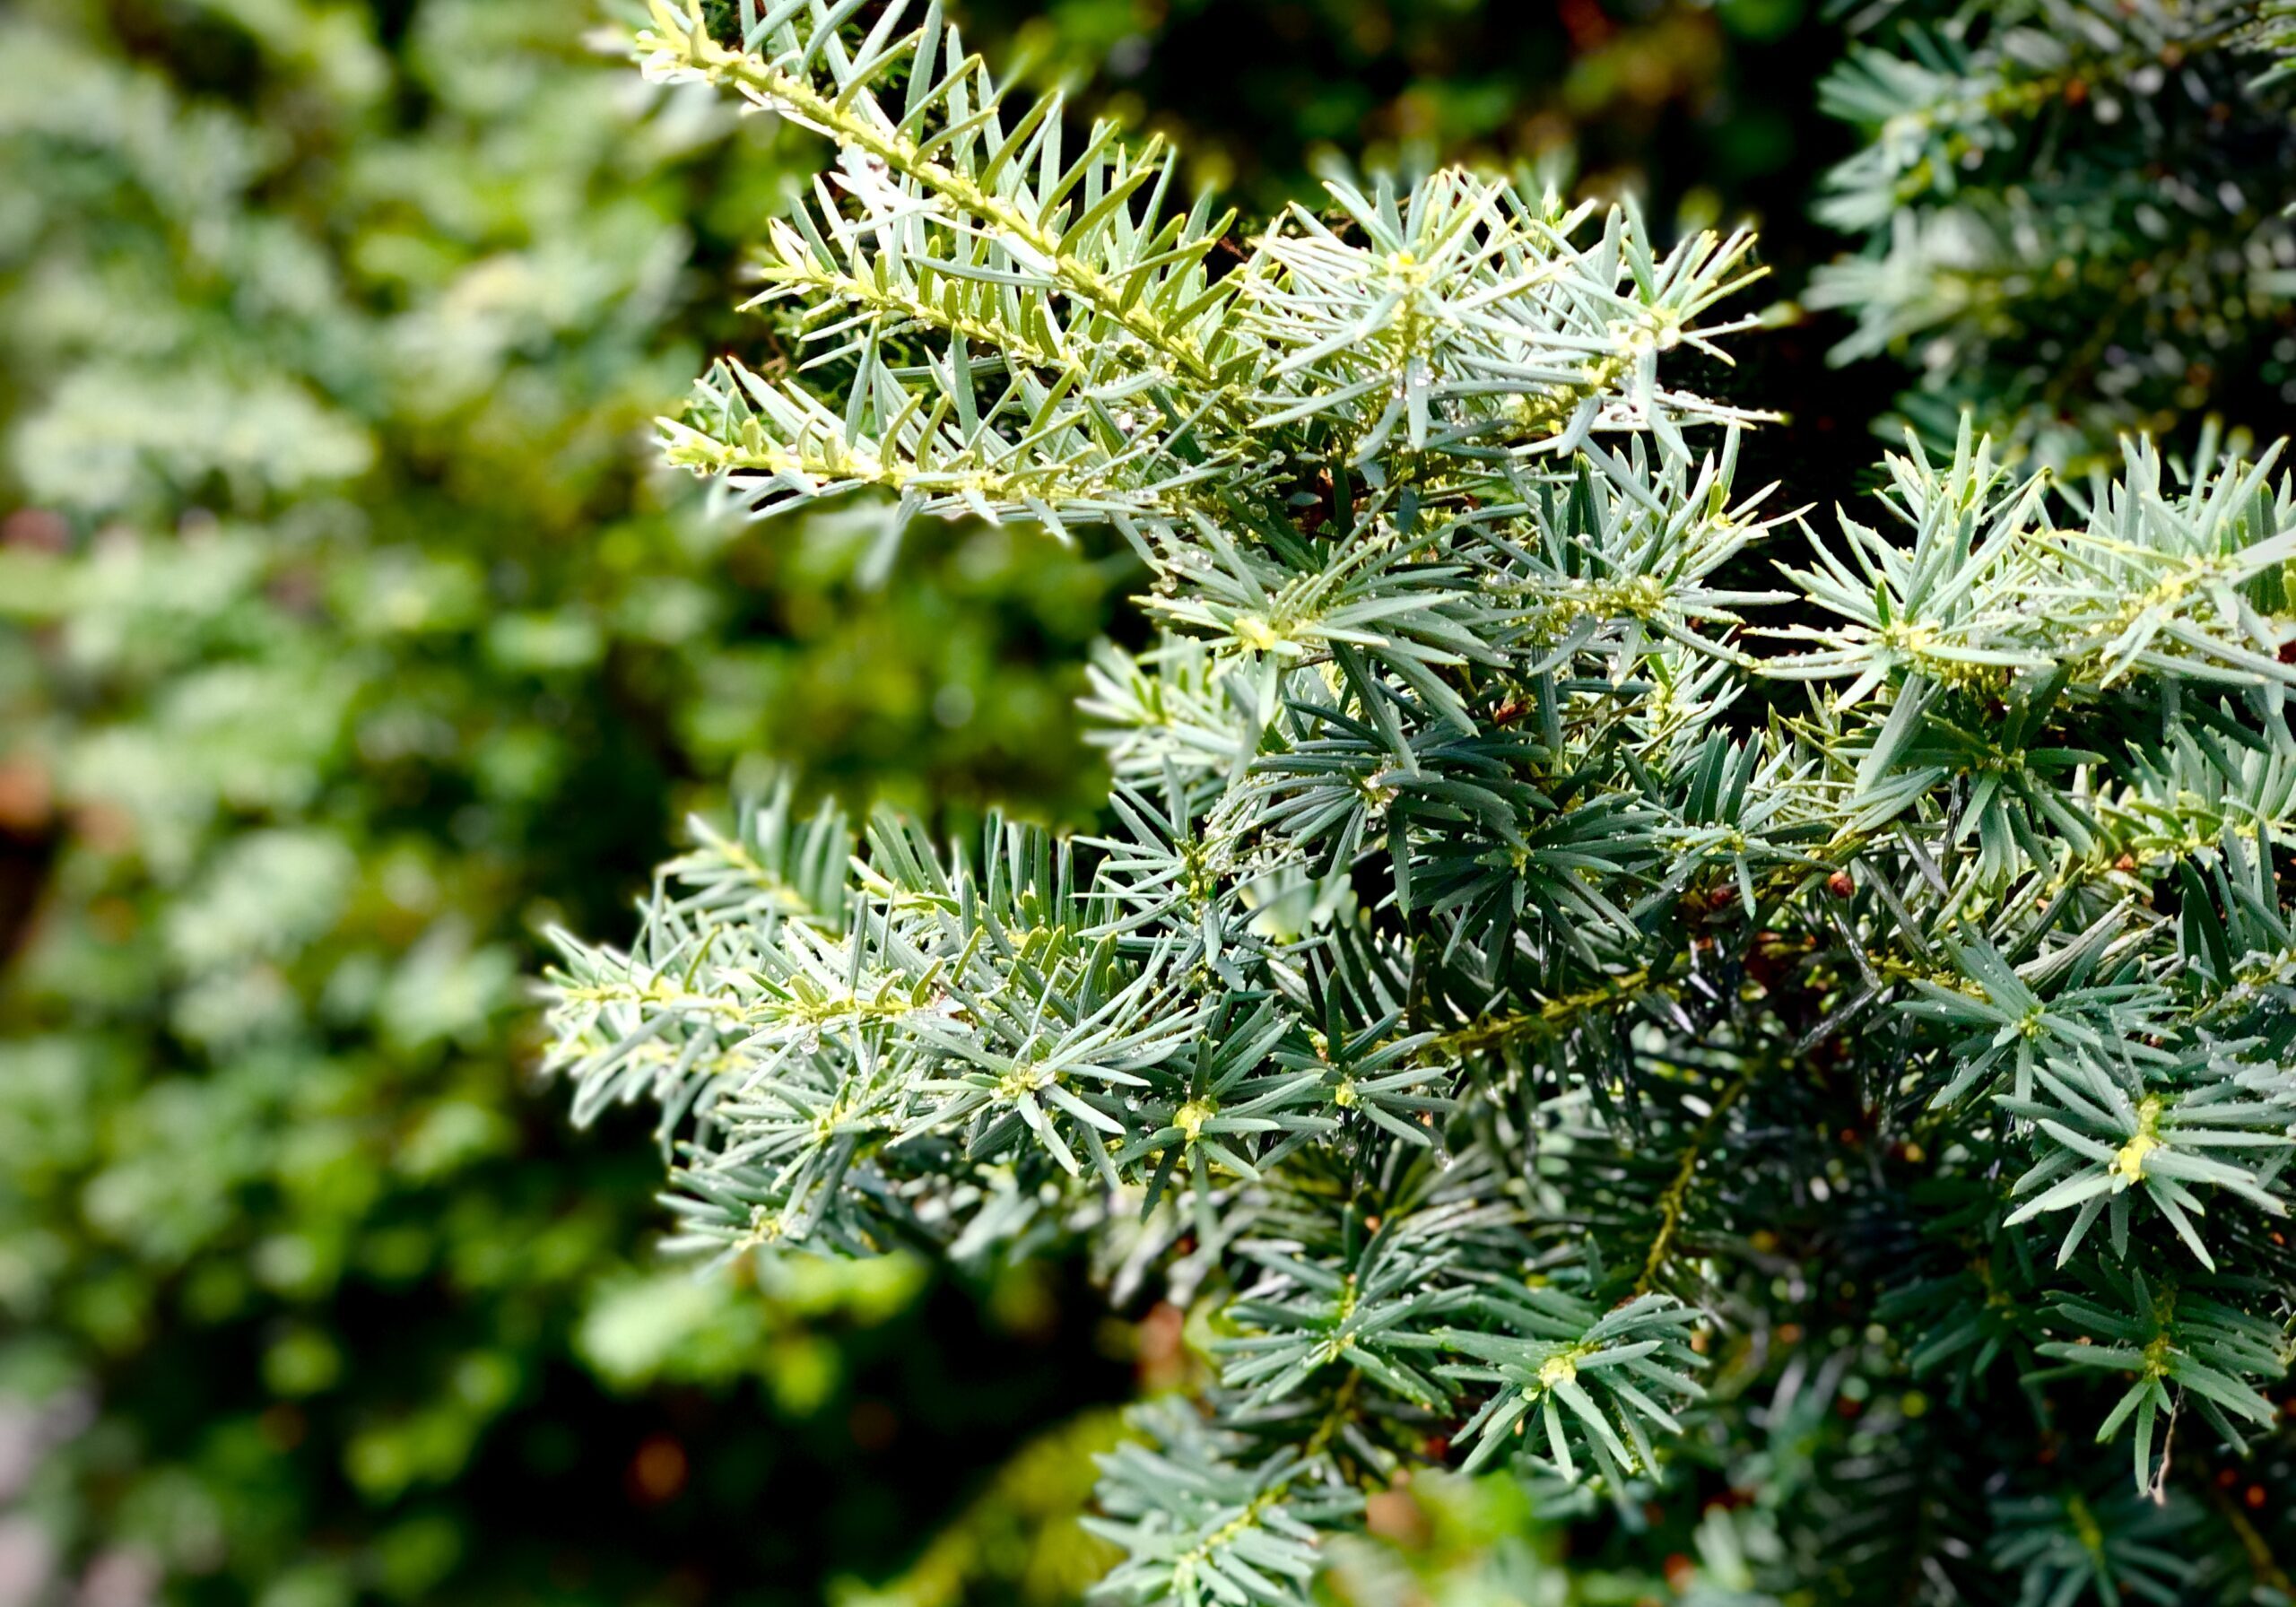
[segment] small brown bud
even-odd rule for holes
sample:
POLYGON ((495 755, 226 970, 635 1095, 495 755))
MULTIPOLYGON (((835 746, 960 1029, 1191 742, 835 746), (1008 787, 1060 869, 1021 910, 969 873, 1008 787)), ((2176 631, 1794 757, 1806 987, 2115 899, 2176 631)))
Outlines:
POLYGON ((1852 897, 1856 891, 1854 880, 1846 870, 1837 870, 1827 878, 1828 890, 1837 899, 1847 899, 1852 897))

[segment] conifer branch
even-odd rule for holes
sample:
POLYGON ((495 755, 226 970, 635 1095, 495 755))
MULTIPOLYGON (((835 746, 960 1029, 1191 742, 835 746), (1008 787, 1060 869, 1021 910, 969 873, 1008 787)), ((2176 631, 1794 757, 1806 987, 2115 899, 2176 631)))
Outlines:
POLYGON ((1893 1314, 1872 1368, 1902 1384, 1955 1368, 1958 1413, 1995 1373, 2133 1448, 2134 1480, 2001 1495, 1969 1543, 2048 1601, 2098 1577, 2170 1578, 2129 1500, 2186 1479, 2171 1444, 2266 1434, 2296 1280, 2271 1247, 2296 1160, 2296 926, 2274 863, 2292 819, 2296 491, 2274 456, 2172 458, 2137 442, 2085 491, 2010 469, 1981 430, 1890 456, 1877 512, 1842 509, 1766 592, 1734 578, 1786 517, 1735 485, 1742 434, 1761 418, 1674 383, 1679 353, 1723 354, 1752 242, 1699 238, 1662 254, 1627 208, 1598 213, 1461 173, 1329 195, 1345 223, 1295 208, 1215 287, 1203 274, 1213 210, 1170 203, 1172 157, 1101 131, 1064 164, 1051 100, 1004 119, 996 89, 937 19, 812 0, 744 10, 739 48, 666 11, 647 45, 656 74, 707 77, 821 129, 841 146, 835 179, 773 234, 767 282, 813 357, 771 383, 728 363, 667 434, 674 459, 744 483, 761 514, 874 485, 918 513, 1111 525, 1147 566, 1154 648, 1092 667, 1116 778, 1100 832, 1074 839, 1000 821, 952 846, 880 813, 857 847, 833 813, 799 826, 782 800, 673 869, 627 955, 565 940, 552 1049, 584 1117, 615 1099, 660 1101, 684 1244, 727 1256, 791 1244, 864 1255, 902 1242, 971 1261, 1082 1238, 1105 1263, 1209 1304, 1218 1382, 1198 1402, 1149 1404, 1103 1470, 1100 1532, 1126 1552, 1109 1587, 1139 1601, 1302 1603, 1326 1534, 1413 1465, 1507 1466, 1639 1503, 1709 1401, 1700 1338, 1770 1297, 1759 1244, 1779 1213, 1824 1207, 1813 1242, 1901 1223, 1822 1297, 1893 1314), (1933 1220, 1878 1151, 1889 1137, 1946 1200, 1933 1220), (1673 1279, 1695 1203, 1701 1239, 1746 1250, 1673 1279))

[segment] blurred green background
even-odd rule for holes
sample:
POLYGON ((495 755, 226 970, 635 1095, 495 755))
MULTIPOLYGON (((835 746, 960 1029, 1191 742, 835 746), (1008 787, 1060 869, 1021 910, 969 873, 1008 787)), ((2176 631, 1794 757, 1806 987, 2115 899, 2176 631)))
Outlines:
MULTIPOLYGON (((928 807, 952 824, 992 804, 1074 822, 1104 795, 1070 703, 1132 575, 1120 555, 978 526, 915 532, 882 590, 856 574, 882 514, 863 507, 787 527, 741 526, 651 468, 645 430, 713 352, 754 337, 733 308, 743 246, 814 161, 804 137, 645 83, 599 46, 586 0, 13 0, 0 14, 0 1604, 1050 1603, 1072 1601, 1103 1561, 1070 1524, 1116 1399, 1183 1364, 1172 1313, 1106 1315, 1078 1273, 1053 1266, 957 1280, 910 1264, 787 1262, 709 1281, 656 1258, 657 1162, 638 1117, 577 1135, 535 1077, 530 977, 549 921, 612 934, 687 813, 781 766, 809 787, 928 807)), ((1204 178, 1273 206, 1330 150, 1374 165, 1461 156, 1521 164, 1691 223, 1752 216, 1788 290, 1839 245, 1806 217, 1815 175, 1852 144, 1815 103, 1840 30, 1798 0, 977 0, 956 8, 982 41, 1080 87, 1083 104, 1183 135, 1204 178)), ((1838 494, 1897 378, 1823 367, 1840 329, 1787 322, 1735 382, 1845 444, 1785 467, 1798 492, 1838 494)), ((1439 1526, 1342 1567, 1332 1588, 1347 1600, 1409 1600, 1414 1576, 1473 1555, 1509 1601, 1524 1525, 1485 1494, 1433 1505, 1439 1526)))

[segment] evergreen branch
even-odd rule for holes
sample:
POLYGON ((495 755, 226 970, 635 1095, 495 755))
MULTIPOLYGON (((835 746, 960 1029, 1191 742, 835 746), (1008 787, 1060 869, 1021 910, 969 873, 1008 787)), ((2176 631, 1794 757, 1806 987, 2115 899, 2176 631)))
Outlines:
POLYGON ((1680 1232, 1695 1173, 1727 1115, 1752 1083, 1752 1073, 1749 1068, 1726 1085, 1714 1101, 1709 1115, 1690 1138, 1674 1173, 1659 1197, 1659 1227, 1646 1254, 1631 1293, 1637 1299, 1652 1292, 1672 1255, 1680 1232))
MULTIPOLYGON (((795 308, 805 381, 722 367, 670 439, 680 462, 734 476, 765 512, 867 484, 918 513, 1109 523, 1148 566, 1154 647, 1091 672, 1116 778, 1100 832, 1076 839, 1000 822, 949 848, 882 814, 860 853, 703 850, 662 887, 629 956, 570 943, 552 1023, 578 1108, 651 1097, 690 1134, 674 1179, 683 1243, 729 1255, 791 1242, 865 1255, 905 1241, 969 1261, 1083 1236, 1128 1290, 1160 1276, 1212 1323, 1217 1386, 1135 1414, 1140 1436, 1103 1460, 1100 1532, 1126 1551, 1109 1586, 1144 1602, 1298 1604, 1368 1490, 1455 1454, 1634 1502, 1669 1477, 1670 1446, 1753 1386, 1734 1369, 1714 1404, 1696 1379, 1709 1314, 1662 1292, 1687 1243, 1726 1245, 1700 1291, 1722 1314, 1771 1314, 1787 1231, 1874 1393, 1989 1424, 2012 1390, 2132 1446, 2141 1485, 2172 1494, 2177 1442, 2266 1435, 2296 1285, 2275 1240, 2296 1170, 2296 925, 2273 862, 2295 836, 2296 488, 2274 463, 2133 445, 2084 491, 2022 472, 1976 427, 1891 457, 1874 523, 1845 510, 1768 593, 1734 583, 1748 548, 1785 519, 1735 487, 1746 413, 1660 381, 1674 352, 1722 356, 1751 242, 1699 238, 1662 254, 1628 208, 1598 213, 1458 173, 1331 194, 1344 224, 1294 208, 1216 288, 1205 282, 1212 213, 1166 214, 1169 153, 1128 154, 1107 130, 1064 164, 1051 100, 1004 118, 999 91, 938 22, 806 0, 744 12, 739 50, 665 13, 653 70, 724 83, 839 141, 838 171, 772 236, 768 296, 795 308)), ((2189 1576, 2151 1542, 2188 1518, 2018 1469, 1953 1516, 1936 1549, 2046 1602, 2131 1580, 2163 1601, 2189 1576)), ((1762 1519, 1817 1523, 1814 1493, 1762 1519)), ((1798 1317, 1732 1362, 1756 1369, 1798 1317)))
MULTIPOLYGON (((1208 346, 1190 328, 1216 313, 1232 290, 1159 317, 1139 291, 1139 264, 1096 264, 1076 248, 1082 239, 1105 239, 1109 208, 1147 184, 1159 195, 1169 185, 1172 158, 1152 139, 1077 222, 1062 228, 1061 202, 1086 175, 1102 173, 1095 160, 1116 138, 1112 126, 1097 126, 1083 157, 1040 196, 979 177, 962 160, 944 161, 983 147, 1006 158, 986 169, 1017 176, 1021 168, 1005 153, 1013 138, 1058 125, 1057 101, 1040 102, 1010 136, 996 117, 1000 96, 977 56, 964 56, 955 30, 941 25, 939 0, 931 0, 915 33, 897 40, 891 36, 907 0, 888 4, 859 56, 848 57, 838 41, 838 25, 859 5, 784 0, 761 10, 745 0, 743 48, 728 48, 712 38, 696 0, 679 14, 670 0, 652 0, 655 26, 635 41, 649 76, 665 81, 692 79, 724 86, 874 161, 1023 250, 1027 265, 1206 392, 1222 394, 1217 338, 1208 346), (903 64, 910 74, 907 103, 898 117, 880 104, 869 87, 903 64), (927 135, 927 118, 938 115, 944 126, 927 135)), ((1199 224, 1186 236, 1198 260, 1223 233, 1199 224)))

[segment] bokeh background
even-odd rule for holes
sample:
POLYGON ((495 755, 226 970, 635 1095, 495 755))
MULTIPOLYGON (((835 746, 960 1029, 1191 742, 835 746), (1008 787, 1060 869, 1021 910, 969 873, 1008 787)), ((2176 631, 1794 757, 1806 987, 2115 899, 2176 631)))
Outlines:
MULTIPOLYGON (((881 514, 865 508, 747 527, 652 469, 645 431, 711 353, 759 337, 734 311, 743 248, 816 158, 804 135, 637 79, 589 0, 10 0, 0 24, 0 1607, 411 1603, 637 1607, 1069 1603, 1104 1562, 1073 1521, 1121 1397, 1187 1363, 1177 1312, 1108 1312, 1074 1270, 1036 1265, 961 1281, 913 1264, 786 1261, 707 1281, 657 1257, 658 1160, 638 1116, 576 1134, 536 1074, 531 977, 550 922, 613 934, 685 817, 779 769, 807 788, 908 804, 953 827, 993 803, 1057 822, 1084 821, 1104 788, 1071 707, 1092 638, 1124 630, 1125 557, 973 526, 914 532, 882 587, 857 573, 881 514)), ((1804 451, 1775 466, 1797 502, 1848 493, 1902 369, 1825 363, 1849 323, 1790 303, 1844 239, 1810 215, 1819 177, 1856 139, 1817 104, 1846 20, 1798 0, 970 0, 953 8, 983 43, 1099 109, 1181 135, 1200 178, 1273 207, 1332 151, 1370 167, 1471 156, 1642 202, 1657 220, 1760 222, 1780 307, 1734 387, 1795 410, 1804 451)), ((1502 1491, 1428 1507, 1338 1570, 1343 1600, 1425 1601, 1456 1559, 1537 1540, 1502 1491)))

